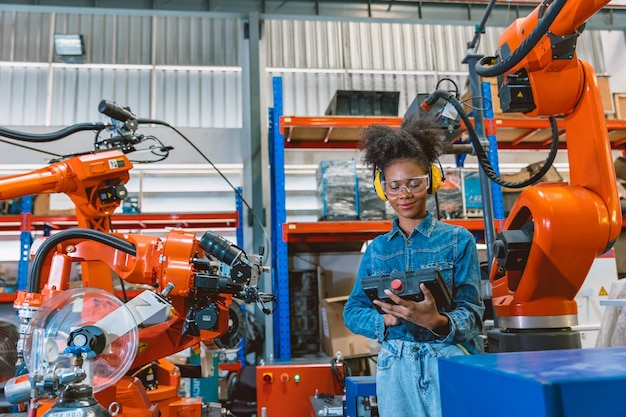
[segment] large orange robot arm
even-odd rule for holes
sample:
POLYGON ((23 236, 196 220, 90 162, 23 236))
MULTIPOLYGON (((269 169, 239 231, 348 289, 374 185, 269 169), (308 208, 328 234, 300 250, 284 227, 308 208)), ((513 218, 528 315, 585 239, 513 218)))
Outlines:
MULTIPOLYGON (((524 190, 512 208, 504 228, 494 243, 495 262, 491 272, 493 302, 498 325, 506 335, 524 336, 522 342, 504 342, 501 350, 531 350, 573 347, 581 345, 577 334, 566 336, 560 343, 554 332, 566 333, 570 327, 577 324, 577 307, 574 299, 596 257, 611 248, 621 231, 621 211, 604 112, 593 67, 577 58, 574 47, 586 20, 604 6, 609 1, 559 1, 542 3, 528 17, 518 20, 503 33, 498 50, 500 62, 493 67, 503 64, 522 47, 531 33, 556 6, 560 9, 547 31, 520 61, 498 74, 499 88, 503 111, 520 111, 530 116, 564 116, 571 184, 555 183, 542 183, 524 190)), ((481 75, 494 75, 487 70, 476 70, 481 75)))
MULTIPOLYGON (((38 143, 55 141, 81 131, 90 131, 99 132, 92 151, 69 155, 58 158, 47 166, 27 173, 0 178, 0 200, 27 196, 37 194, 64 193, 75 203, 77 226, 109 233, 111 229, 111 216, 127 195, 125 184, 130 180, 129 172, 133 166, 126 154, 135 151, 134 145, 142 142, 146 137, 134 134, 139 124, 165 124, 156 120, 138 119, 129 109, 103 99, 99 105, 99 112, 111 118, 111 123, 80 123, 55 132, 42 134, 30 134, 0 127, 0 136, 22 141, 38 143), (110 130, 113 135, 108 138, 101 138, 99 131, 110 130)), ((96 287, 112 292, 113 288, 109 267, 100 263, 93 262, 84 264, 82 270, 83 286, 96 287)), ((161 150, 166 157, 169 148, 163 146, 161 150)))
POLYGON ((30 195, 40 194, 63 193, 69 196, 76 206, 76 213, 78 226, 97 230, 110 231, 110 216, 120 204, 127 194, 124 185, 130 178, 129 172, 133 165, 123 152, 116 150, 102 152, 80 155, 56 162, 42 168, 27 173, 4 177, 0 178, 0 201, 30 195))
POLYGON ((128 182, 132 165, 125 152, 134 151, 133 145, 142 141, 143 137, 134 133, 140 123, 151 123, 164 124, 159 121, 138 118, 127 108, 107 100, 102 100, 99 104, 98 111, 111 119, 111 123, 79 123, 58 131, 44 134, 31 134, 0 127, 0 136, 22 141, 38 143, 55 141, 82 131, 92 131, 99 132, 109 130, 114 133, 114 137, 95 141, 93 151, 64 156, 45 167, 28 173, 0 178, 0 200, 8 199, 37 194, 64 193, 70 197, 76 206, 77 226, 107 232, 111 230, 110 216, 126 196, 127 192, 124 184, 128 182))
POLYGON ((178 352, 201 341, 212 341, 229 332, 230 307, 233 297, 249 302, 263 302, 272 300, 273 296, 260 294, 257 290, 258 278, 266 271, 260 256, 247 254, 220 236, 208 231, 198 240, 193 233, 180 230, 172 230, 163 238, 133 234, 106 233, 80 228, 64 230, 38 242, 30 273, 28 291, 19 291, 15 304, 19 314, 36 309, 47 299, 59 292, 70 288, 69 275, 72 263, 104 262, 126 282, 148 285, 166 294, 173 308, 170 320, 139 330, 141 346, 135 361, 133 368, 178 352), (207 256, 229 265, 229 276, 221 275, 207 256))

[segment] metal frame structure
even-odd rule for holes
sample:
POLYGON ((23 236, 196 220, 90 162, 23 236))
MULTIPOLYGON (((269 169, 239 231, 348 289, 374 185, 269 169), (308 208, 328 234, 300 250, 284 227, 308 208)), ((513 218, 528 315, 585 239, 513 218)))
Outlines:
MULTIPOLYGON (((307 222, 286 222, 285 194, 284 151, 289 148, 336 149, 356 149, 359 138, 359 130, 374 123, 400 127, 403 117, 337 116, 303 117, 282 115, 282 83, 279 76, 273 79, 274 93, 274 108, 270 110, 270 121, 272 208, 273 261, 275 293, 279 298, 279 313, 274 322, 275 359, 291 359, 290 343, 288 254, 290 245, 294 247, 321 244, 327 247, 331 244, 342 242, 363 242, 389 230, 390 220, 307 222)), ((497 138, 497 149, 512 150, 547 150, 550 145, 550 126, 547 119, 516 118, 494 119, 491 113, 486 120, 486 137, 497 138), (546 139, 536 140, 544 134, 546 139)), ((606 120, 613 149, 625 149, 626 137, 626 120, 606 120)), ((443 221, 464 227, 475 233, 485 232, 485 219, 454 219, 443 221)), ((500 231, 501 223, 492 221, 495 233, 500 231)), ((495 210, 502 208, 502 201, 492 201, 495 210)), ((483 95, 490 93, 488 85, 481 85, 483 95)), ((496 217, 503 216, 496 210, 496 217)), ((561 147, 565 148, 564 137, 561 147)), ((557 124, 562 126, 562 120, 557 124)))
MULTIPOLYGON (((345 149, 356 149, 358 142, 358 130, 373 123, 385 124, 394 127, 399 127, 402 121, 402 117, 315 116, 310 117, 286 116, 281 119, 281 129, 285 137, 285 148, 330 149, 334 148, 345 149)), ((494 118, 492 133, 498 137, 498 150, 548 150, 550 146, 550 125, 548 119, 517 117, 512 118, 494 118)), ((626 143, 626 120, 620 120, 608 119, 607 124, 612 150, 624 150, 626 143)), ((557 124, 564 132, 563 120, 558 120, 557 124)), ((560 148, 565 149, 565 140, 562 136, 560 148)))
MULTIPOLYGON (((366 19, 408 21, 437 24, 472 25, 479 20, 488 1, 484 0, 451 1, 390 0, 241 0, 234 2, 227 0, 185 0, 181 1, 157 0, 130 0, 123 3, 113 0, 78 0, 73 2, 73 11, 82 8, 106 10, 149 10, 169 13, 209 12, 222 15, 226 13, 235 14, 259 13, 262 19, 277 16, 290 19, 311 18, 350 20, 366 19)), ((489 22, 491 26, 508 26, 512 20, 528 15, 539 2, 518 0, 516 1, 500 1, 494 6, 489 22)), ((587 29, 600 30, 624 30, 626 26, 626 6, 609 5, 587 22, 587 29)), ((60 12, 67 2, 60 0, 28 0, 24 1, 4 1, 13 9, 20 7, 24 9, 45 8, 53 8, 60 12)))

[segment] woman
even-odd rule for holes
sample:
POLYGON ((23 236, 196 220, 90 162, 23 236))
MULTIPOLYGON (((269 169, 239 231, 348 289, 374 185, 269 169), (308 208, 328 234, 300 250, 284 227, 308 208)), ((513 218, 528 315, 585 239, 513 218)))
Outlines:
POLYGON ((379 341, 382 345, 378 357, 376 391, 380 417, 423 416, 436 417, 441 415, 437 358, 482 352, 481 333, 484 307, 480 292, 480 272, 476 246, 472 234, 464 228, 441 222, 425 209, 429 189, 436 193, 437 177, 430 171, 436 171, 442 131, 423 115, 416 114, 413 118, 407 119, 399 130, 381 125, 373 125, 366 129, 362 143, 364 163, 373 168, 379 189, 397 214, 393 221, 391 231, 373 240, 364 253, 359 269, 356 282, 344 309, 345 324, 353 332, 379 341), (362 287, 363 277, 434 267, 438 269, 452 295, 453 303, 448 309, 436 305, 435 299, 424 284, 419 285, 425 299, 419 302, 402 299, 387 289, 386 294, 394 304, 369 299, 362 287), (380 314, 374 306, 379 306, 380 314))

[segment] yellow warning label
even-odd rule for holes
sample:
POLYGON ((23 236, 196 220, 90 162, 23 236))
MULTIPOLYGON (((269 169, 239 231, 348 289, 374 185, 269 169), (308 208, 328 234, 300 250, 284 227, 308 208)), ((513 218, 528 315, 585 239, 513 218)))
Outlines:
POLYGON ((517 97, 518 98, 523 98, 524 96, 522 92, 520 92, 522 91, 518 92, 517 97))
POLYGON ((139 354, 141 354, 145 351, 148 346, 149 345, 145 342, 139 342, 138 351, 139 354))
POLYGON ((608 293, 604 287, 602 286, 600 290, 598 295, 601 296, 607 296, 608 294, 608 293))

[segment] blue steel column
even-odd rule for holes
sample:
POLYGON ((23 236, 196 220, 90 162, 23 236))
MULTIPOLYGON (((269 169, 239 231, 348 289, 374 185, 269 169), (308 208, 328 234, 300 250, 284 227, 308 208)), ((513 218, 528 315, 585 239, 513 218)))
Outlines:
MULTIPOLYGON (((488 82, 481 82, 481 88, 483 103, 482 108, 486 109, 484 113, 485 121, 485 133, 489 144, 488 157, 490 163, 498 177, 500 177, 498 151, 496 136, 496 129, 494 116, 493 102, 491 92, 491 84, 488 82)), ((505 217, 502 190, 500 185, 495 182, 491 184, 491 194, 494 213, 493 214, 495 219, 501 222, 505 217)))
MULTIPOLYGON (((237 187, 236 190, 237 191, 235 199, 236 208, 238 220, 238 224, 236 228, 236 243, 240 248, 244 248, 243 219, 243 204, 241 196, 243 195, 243 191, 241 187, 237 187)), ((245 351, 245 347, 246 339, 244 334, 237 346, 238 348, 238 359, 242 364, 246 364, 245 351)), ((247 312, 244 304, 241 305, 241 310, 244 317, 249 313, 247 312)))
MULTIPOLYGON (((490 181, 479 163, 479 173, 481 189, 481 196, 483 207, 484 234, 489 270, 493 257, 493 250, 492 245, 495 237, 493 219, 490 185, 490 181)), ((474 109, 482 109, 483 104, 480 93, 480 78, 476 72, 475 66, 482 55, 470 53, 463 60, 469 67, 469 73, 470 89, 472 100, 472 105, 474 109)), ((474 127, 479 140, 484 139, 484 134, 483 111, 473 110, 474 127)))
POLYGON ((243 195, 243 191, 241 187, 237 187, 236 190, 237 191, 235 200, 236 208, 238 219, 238 225, 236 229, 236 243, 240 248, 244 248, 244 241, 243 226, 244 222, 243 215, 243 203, 241 197, 243 195))
POLYGON ((20 257, 18 265, 17 290, 26 290, 28 287, 28 278, 30 259, 30 249, 33 242, 33 238, 31 232, 31 218, 33 207, 33 196, 27 196, 21 198, 21 217, 20 250, 20 257))
POLYGON ((279 119, 283 112, 283 93, 281 77, 273 77, 273 103, 274 107, 270 109, 269 141, 270 151, 271 204, 272 244, 272 267, 273 287, 278 300, 278 307, 274 315, 274 358, 287 360, 291 358, 289 282, 288 265, 288 248, 282 237, 282 228, 286 220, 286 202, 285 181, 284 138, 279 129, 279 119))

